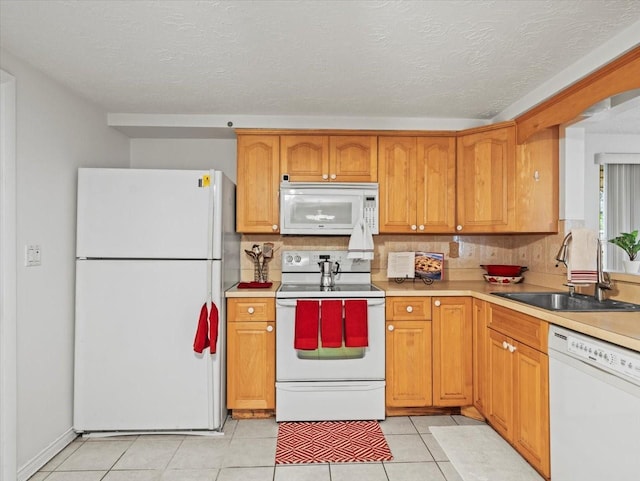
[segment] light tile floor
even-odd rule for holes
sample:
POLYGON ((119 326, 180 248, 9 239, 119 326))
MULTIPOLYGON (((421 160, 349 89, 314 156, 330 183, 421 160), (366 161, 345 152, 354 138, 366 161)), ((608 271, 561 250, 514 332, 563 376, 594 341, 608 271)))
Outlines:
POLYGON ((477 421, 461 416, 412 416, 408 417, 391 417, 380 423, 394 458, 389 462, 305 464, 301 465, 275 465, 277 425, 274 419, 258 420, 227 420, 224 426, 224 436, 208 437, 173 435, 144 435, 103 438, 77 438, 33 476, 30 481, 294 481, 463 481, 431 433, 430 425, 478 424, 477 421))

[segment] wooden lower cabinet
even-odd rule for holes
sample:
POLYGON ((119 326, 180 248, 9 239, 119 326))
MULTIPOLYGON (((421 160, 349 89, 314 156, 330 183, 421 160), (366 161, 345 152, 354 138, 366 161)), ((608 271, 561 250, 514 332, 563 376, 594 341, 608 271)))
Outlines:
POLYGON ((472 297, 437 297, 432 300, 433 325, 433 406, 468 406, 473 403, 472 316, 472 297))
POLYGON ((548 359, 546 342, 547 324, 532 317, 502 307, 490 305, 487 352, 488 374, 487 395, 485 409, 488 422, 509 442, 513 445, 524 458, 546 478, 550 476, 549 409, 549 392, 548 359))
POLYGON ((431 333, 432 328, 430 299, 418 297, 387 297, 386 307, 386 408, 404 408, 432 406, 432 372, 431 349, 432 342, 431 333))
POLYGON ((227 306, 227 408, 235 410, 275 410, 275 300, 270 298, 228 298, 227 306))
POLYGON ((472 315, 473 319, 473 406, 484 416, 486 415, 485 410, 486 406, 488 369, 487 356, 488 341, 487 320, 487 302, 477 299, 473 299, 472 315))

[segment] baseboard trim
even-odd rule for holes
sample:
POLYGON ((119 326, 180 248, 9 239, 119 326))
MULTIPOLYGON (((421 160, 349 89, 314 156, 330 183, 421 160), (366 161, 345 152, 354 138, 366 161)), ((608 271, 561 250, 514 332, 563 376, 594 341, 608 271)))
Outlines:
POLYGON ((75 439, 78 435, 71 427, 69 429, 29 461, 18 469, 17 477, 17 481, 26 481, 41 468, 75 439))

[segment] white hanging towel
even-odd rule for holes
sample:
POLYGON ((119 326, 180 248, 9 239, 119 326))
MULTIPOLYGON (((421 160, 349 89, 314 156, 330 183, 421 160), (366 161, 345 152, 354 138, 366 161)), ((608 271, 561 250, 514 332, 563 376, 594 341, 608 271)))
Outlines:
POLYGON ((368 226, 364 220, 360 219, 355 225, 352 231, 349 242, 347 258, 354 259, 373 260, 374 250, 374 244, 371 232, 368 226))
POLYGON ((568 281, 572 283, 593 283, 597 282, 597 263, 598 235, 595 231, 588 229, 573 229, 572 234, 571 241, 569 245, 568 268, 568 281))

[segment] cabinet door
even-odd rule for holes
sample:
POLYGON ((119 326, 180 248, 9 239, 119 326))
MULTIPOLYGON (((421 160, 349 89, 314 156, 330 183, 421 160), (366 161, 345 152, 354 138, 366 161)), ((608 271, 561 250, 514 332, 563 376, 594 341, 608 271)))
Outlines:
POLYGON ((520 453, 547 478, 550 474, 549 408, 548 377, 548 356, 521 343, 515 343, 516 349, 512 355, 514 359, 514 381, 513 442, 520 453))
POLYGON ((279 137, 272 135, 238 135, 237 147, 236 230, 242 233, 279 233, 279 137))
POLYGON ((559 140, 558 125, 536 133, 525 142, 517 147, 516 170, 516 232, 532 232, 553 233, 558 232, 559 208, 559 140))
POLYGON ((331 136, 329 140, 329 181, 352 182, 377 182, 377 136, 331 136))
POLYGON ((496 430, 508 441, 512 442, 513 410, 513 357, 507 347, 511 341, 508 337, 490 328, 488 332, 489 340, 487 357, 488 361, 489 374, 487 395, 487 405, 485 409, 488 420, 496 430))
POLYGON ((433 377, 434 393, 433 400, 435 406, 464 406, 471 405, 473 401, 472 366, 472 299, 468 297, 444 297, 433 300, 433 377))
POLYGON ((386 321, 386 407, 417 407, 430 406, 432 402, 431 361, 431 321, 386 321))
POLYGON ((328 136, 316 135, 288 135, 280 137, 281 146, 280 169, 281 174, 289 174, 289 181, 300 182, 317 182, 329 180, 329 140, 328 136))
POLYGON ((455 137, 418 137, 417 141, 416 192, 416 221, 418 228, 418 232, 439 233, 455 232, 455 214, 456 170, 455 137))
POLYGON ((473 299, 473 403, 477 410, 484 415, 486 411, 487 368, 488 333, 487 320, 487 302, 476 299, 473 299))
POLYGON ((227 408, 232 409, 275 409, 275 321, 242 321, 228 323, 227 344, 227 408))
POLYGON ((416 218, 416 190, 415 186, 416 172, 416 139, 412 137, 379 137, 378 144, 379 196, 379 227, 380 233, 411 233, 417 231, 416 218))
POLYGON ((509 126, 460 136, 457 140, 457 229, 463 233, 480 232, 510 232, 515 230, 515 126, 509 126))

